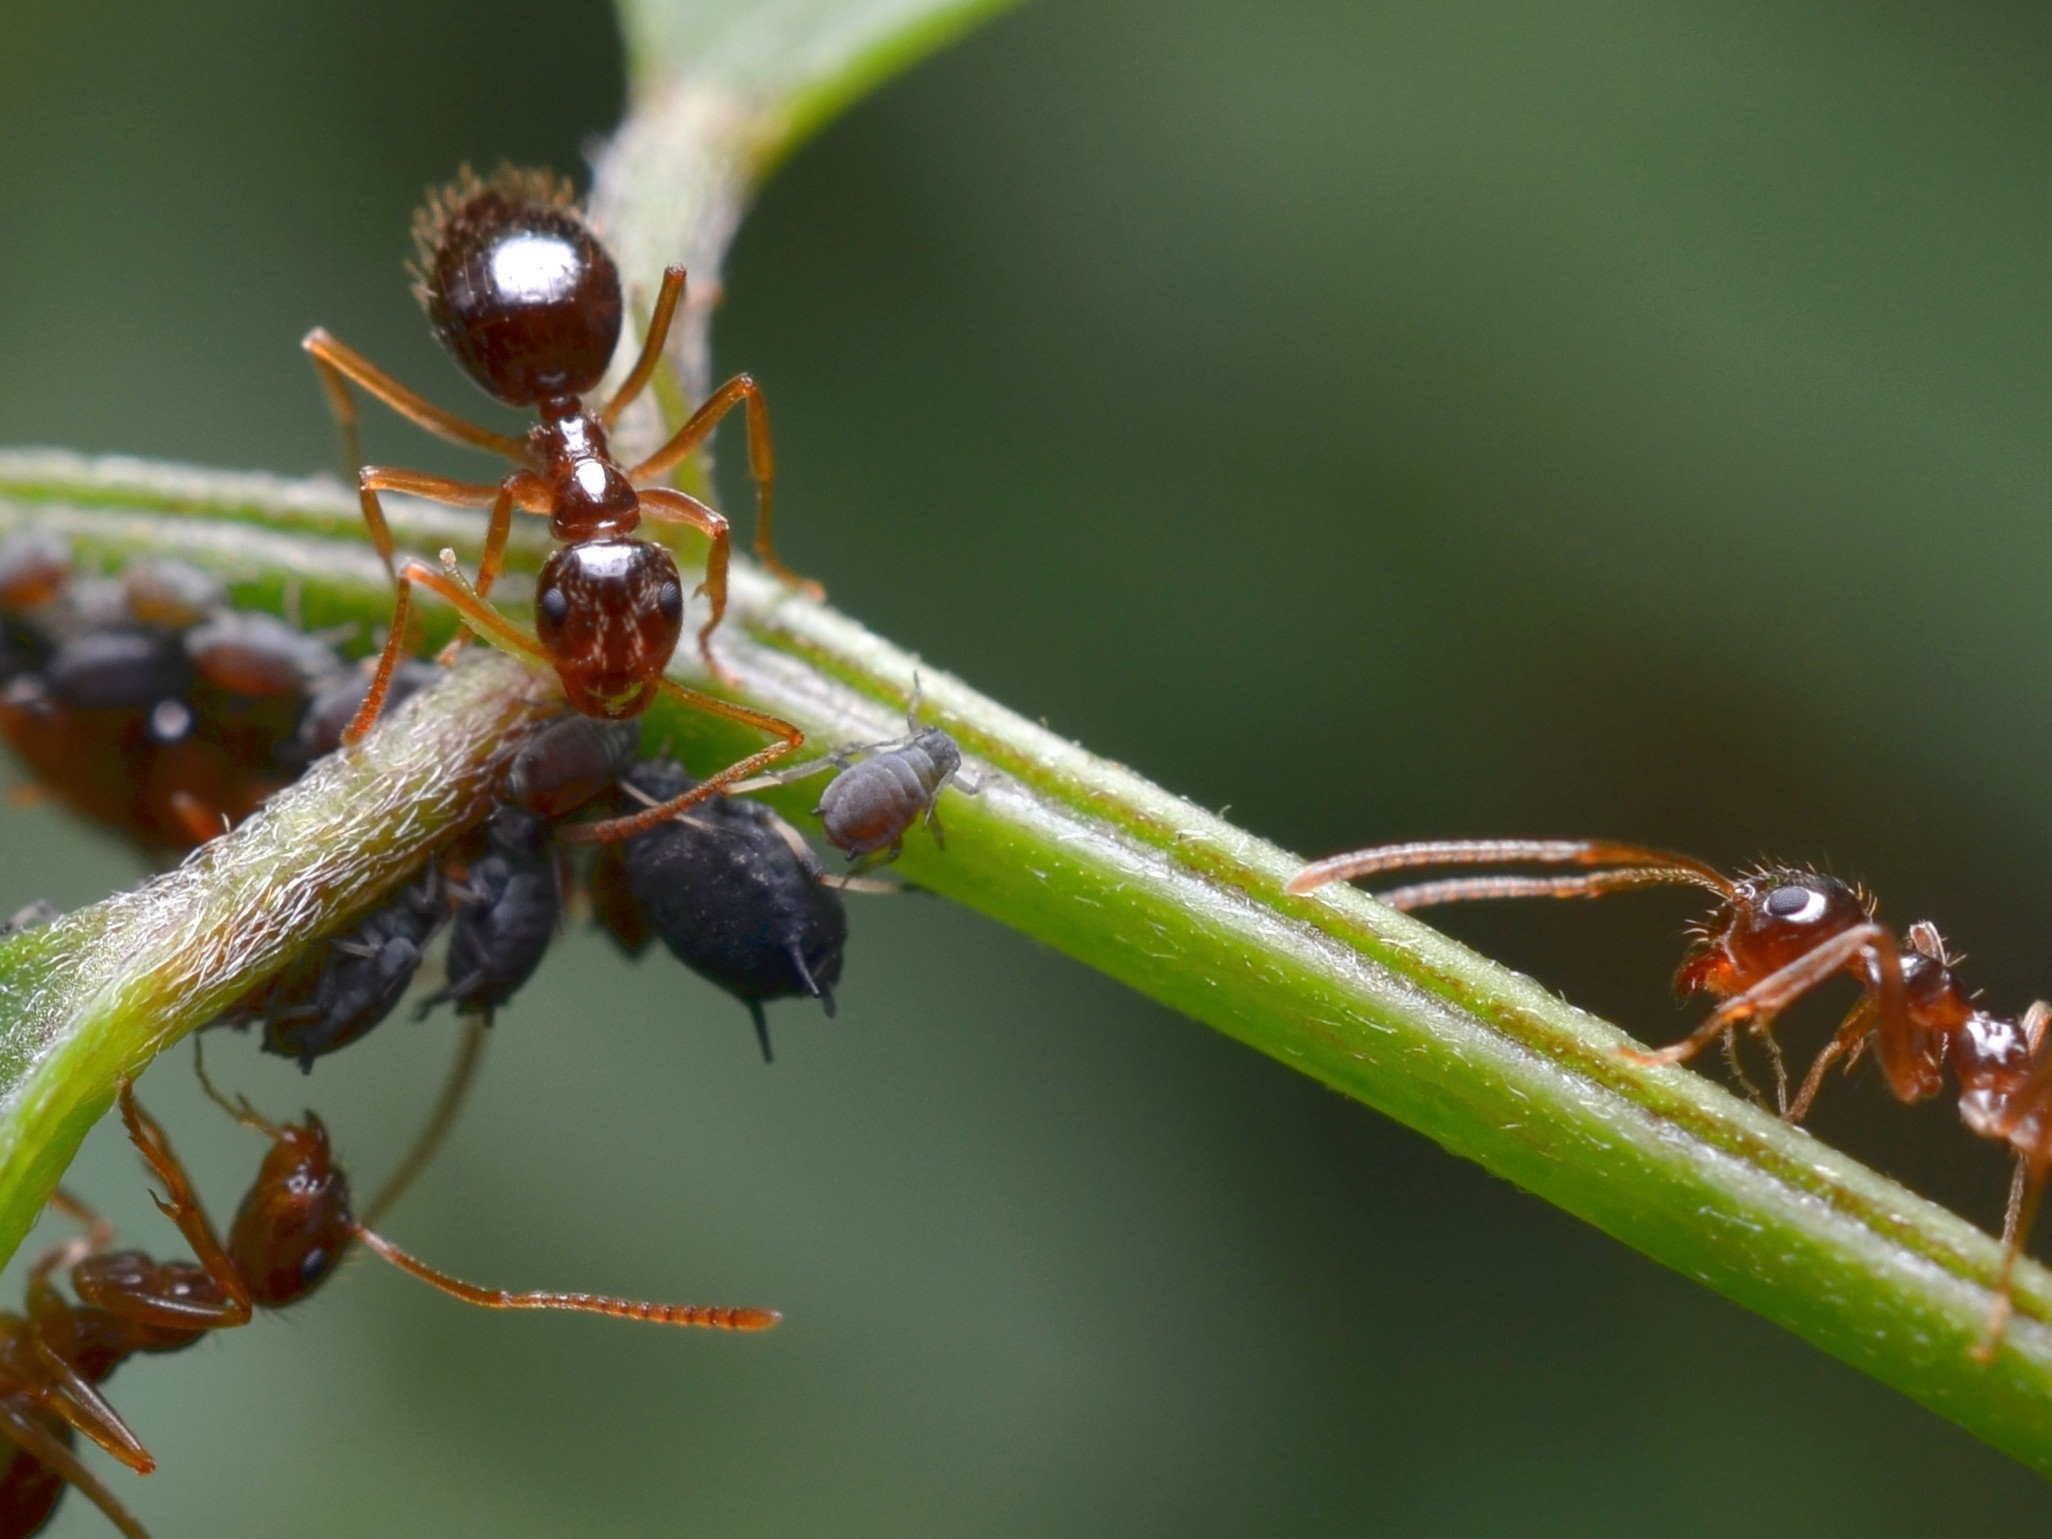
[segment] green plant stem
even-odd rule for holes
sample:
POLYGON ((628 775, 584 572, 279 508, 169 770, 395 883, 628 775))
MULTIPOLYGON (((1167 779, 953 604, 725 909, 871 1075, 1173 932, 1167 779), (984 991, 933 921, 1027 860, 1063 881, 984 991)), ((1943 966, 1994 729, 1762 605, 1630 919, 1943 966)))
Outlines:
MULTIPOLYGON (((825 607, 812 604, 739 567, 722 651, 748 700, 798 721, 821 747, 898 733, 916 665, 924 691, 923 718, 954 733, 987 785, 980 796, 945 799, 946 849, 915 832, 900 867, 906 877, 1024 932, 1411 1126, 1890 1383, 2038 1469, 2052 1473, 2052 1282, 2031 1264, 2018 1277, 2019 1316, 1996 1363, 1985 1368, 1967 1355, 1984 1324, 1998 1248, 1986 1234, 1683 1069, 1639 1070, 1617 1055, 1624 1036, 1414 921, 1345 889, 1292 899, 1281 890, 1297 859, 1025 720, 825 607)), ((117 1051, 81 1048, 54 1066, 0 1036, 0 1234, 11 1241, 60 1168, 69 1125, 41 1095, 61 1082, 69 1109, 103 1106, 114 1072, 205 1014, 190 1005, 117 1051)), ((149 511, 151 477, 76 461, 30 464, 0 456, 0 527, 26 518, 79 531, 119 525, 122 550, 192 550, 190 524, 149 511)), ((497 668, 487 689, 434 702, 443 767, 484 774, 493 738, 532 687, 517 669, 497 668)), ((663 705, 648 720, 651 741, 672 739, 701 773, 755 745, 723 723, 663 705)), ((340 493, 303 485, 260 517, 285 542, 303 519, 311 541, 348 507, 340 493)), ((177 884, 174 895, 223 915, 248 896, 203 875, 240 869, 241 829, 177 884)), ((248 592, 280 589, 270 550, 241 540, 222 561, 248 592)), ((307 597, 347 613, 357 584, 303 578, 307 597)), ((259 959, 230 957, 211 985, 218 999, 253 977, 259 959)), ((332 801, 339 784, 325 779, 293 792, 288 808, 332 801)), ((770 794, 802 821, 817 781, 770 794)), ((128 945, 135 966, 170 965, 179 948, 128 945)), ((397 508, 401 543, 444 531, 397 508)), ((421 787, 407 780, 385 785, 385 817, 421 787)), ((191 987, 189 972, 152 986, 161 998, 191 987)), ((65 1027, 85 1036, 111 1029, 104 1019, 65 1027)), ((12 943, 40 955, 48 932, 12 943)), ((246 485, 218 505, 247 505, 246 485)))

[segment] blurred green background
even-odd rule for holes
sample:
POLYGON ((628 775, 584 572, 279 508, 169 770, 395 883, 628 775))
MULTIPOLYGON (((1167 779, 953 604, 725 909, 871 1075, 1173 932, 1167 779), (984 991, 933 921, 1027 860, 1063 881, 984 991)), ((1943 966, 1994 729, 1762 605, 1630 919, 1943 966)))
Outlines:
MULTIPOLYGON (((1937 917, 2001 1009, 2052 988, 2039 919, 2051 850, 2047 488, 2052 485, 2052 13, 1999 3, 1555 4, 1038 0, 883 91, 805 149, 767 191, 734 252, 717 356, 763 380, 775 411, 786 553, 852 613, 1036 718, 1306 852, 1415 835, 1615 835, 1736 862, 1770 851, 1865 878, 1896 922, 1937 917)), ((659 956, 634 969, 578 934, 502 1020, 474 1113, 390 1232, 478 1279, 781 1306, 774 1336, 730 1340, 468 1312, 366 1261, 299 1313, 122 1372, 112 1391, 163 1467, 113 1484, 159 1534, 1901 1534, 2014 1531, 2044 1511, 2038 1482, 1943 1422, 1417 1138, 1000 930, 916 896, 860 904, 839 1022, 787 1005, 765 1070, 739 1009, 659 956)), ((0 4, 0 439, 307 473, 332 467, 332 430, 296 338, 318 321, 451 405, 478 400, 434 348, 398 270, 413 202, 463 159, 581 160, 621 108, 617 33, 596 1, 0 4)), ((1685 1023, 1663 995, 1686 899, 1458 914, 1459 933, 1659 1041, 1685 1023)), ((366 1182, 377 1179, 430 1099, 453 1036, 398 1020, 309 1082, 229 1041, 215 1066, 280 1112, 315 1097, 366 1182)), ((1942 1104, 1901 1110, 1865 1071, 1819 1110, 1816 1129, 1992 1226, 2007 1170, 1942 1104)), ((97 898, 137 868, 48 809, 0 816, 0 903, 97 898)), ((197 1100, 178 1053, 145 1086, 225 1215, 258 1147, 197 1100)), ((172 1248, 128 1151, 102 1128, 72 1178, 148 1246, 172 1248)), ((462 464, 378 416, 369 452, 397 463, 462 464)), ((1824 1002, 1789 1030, 1798 1048, 1829 1030, 1824 1002)), ((108 1531, 74 1498, 59 1532, 108 1531)))

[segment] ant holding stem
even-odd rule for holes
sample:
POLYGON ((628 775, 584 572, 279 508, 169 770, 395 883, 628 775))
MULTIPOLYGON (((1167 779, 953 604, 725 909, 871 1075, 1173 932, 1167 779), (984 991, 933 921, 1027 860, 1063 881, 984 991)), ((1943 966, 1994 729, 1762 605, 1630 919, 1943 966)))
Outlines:
POLYGON ((576 210, 569 185, 549 173, 502 168, 483 182, 468 172, 432 196, 415 221, 417 291, 439 339, 476 383, 505 405, 535 411, 540 421, 519 439, 478 426, 430 404, 319 328, 305 338, 354 461, 360 462, 352 383, 434 435, 506 456, 517 466, 494 485, 372 465, 357 476, 369 536, 398 584, 393 623, 374 681, 345 739, 357 742, 376 720, 405 640, 413 587, 425 587, 453 606, 472 630, 503 651, 554 669, 574 709, 596 718, 623 719, 641 715, 659 689, 703 711, 761 730, 779 739, 660 807, 563 831, 565 839, 619 840, 724 789, 800 747, 804 734, 793 724, 676 683, 663 672, 681 636, 685 589, 675 561, 665 546, 636 536, 642 518, 695 528, 712 542, 703 585, 711 611, 698 636, 699 651, 716 678, 726 678, 709 645, 726 606, 729 532, 726 518, 687 492, 655 483, 697 449, 732 408, 744 405, 758 507, 757 552, 779 579, 818 596, 774 552, 771 521, 774 466, 766 408, 754 380, 742 373, 716 389, 664 445, 631 467, 614 460, 607 434, 653 376, 687 280, 681 267, 666 268, 641 351, 621 386, 594 411, 583 399, 603 378, 621 334, 623 303, 618 267, 576 210), (445 551, 439 571, 416 559, 397 560, 379 492, 396 491, 455 506, 492 509, 474 586, 445 551), (535 634, 526 633, 489 603, 516 511, 548 517, 557 548, 538 575, 535 634))
POLYGON ((1772 1045, 1771 1027, 1782 1010, 1835 975, 1850 972, 1862 995, 1814 1062, 1793 1102, 1781 1093, 1783 1117, 1794 1123, 1806 1115, 1834 1061, 1856 1062, 1870 1044, 1891 1094, 1908 1105, 1940 1093, 1948 1061, 1960 1086, 1960 1114, 1970 1133, 2009 1146, 2017 1159, 1990 1318, 1974 1355, 1991 1359, 2011 1314, 2014 1271, 2052 1171, 2052 1053, 2043 1049, 2052 1006, 2034 1002, 2019 1020, 1977 1009, 1936 926, 1920 920, 1898 939, 1876 920, 1874 900, 1834 876, 1771 865, 1733 879, 1690 857, 1644 846, 1592 840, 1490 840, 1390 844, 1337 855, 1308 865, 1286 884, 1291 893, 1306 894, 1333 881, 1421 867, 1547 865, 1585 868, 1562 875, 1490 874, 1430 881, 1378 893, 1379 900, 1404 912, 1447 902, 1512 897, 1591 898, 1653 885, 1686 884, 1712 891, 1720 908, 1692 931, 1693 945, 1675 979, 1680 992, 1708 992, 1722 1002, 1682 1041, 1651 1051, 1620 1049, 1621 1055, 1643 1067, 1679 1063, 1744 1026, 1772 1045))
MULTIPOLYGON (((48 1250, 30 1270, 26 1315, 0 1314, 0 1434, 16 1446, 0 1467, 0 1539, 26 1539, 49 1521, 68 1483, 81 1489, 129 1539, 147 1539, 144 1529, 71 1451, 78 1432, 139 1473, 150 1473, 155 1460, 97 1388, 131 1355, 179 1351, 214 1331, 246 1325, 257 1309, 283 1309, 311 1297, 357 1244, 460 1301, 492 1309, 567 1311, 666 1325, 758 1332, 779 1322, 775 1311, 655 1303, 585 1293, 517 1292, 480 1287, 434 1269, 372 1230, 352 1210, 348 1183, 318 1117, 279 1125, 216 1090, 196 1061, 206 1093, 240 1122, 269 1138, 271 1145, 223 1243, 162 1129, 123 1082, 118 1101, 125 1128, 166 1195, 152 1197, 192 1248, 194 1260, 158 1260, 136 1250, 112 1251, 113 1226, 61 1190, 52 1204, 86 1226, 87 1233, 48 1250), (77 1303, 67 1302, 51 1279, 68 1268, 77 1303)), ((427 1131, 365 1217, 374 1222, 416 1172, 446 1127, 447 1093, 427 1131)), ((475 1056, 467 1051, 457 1069, 457 1083, 466 1078, 475 1056)))

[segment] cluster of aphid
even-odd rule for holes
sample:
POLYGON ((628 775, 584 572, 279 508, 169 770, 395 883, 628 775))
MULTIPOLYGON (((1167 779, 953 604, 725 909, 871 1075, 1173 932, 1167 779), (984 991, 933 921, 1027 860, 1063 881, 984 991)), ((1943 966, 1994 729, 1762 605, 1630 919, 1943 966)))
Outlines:
POLYGON ((1959 1088, 1961 1117, 1971 1133, 2009 1147, 2017 1159, 1993 1311, 1976 1356, 1990 1358, 2008 1322, 2013 1274, 2052 1169, 2052 1051, 2044 1047, 2052 1006, 2034 1002, 2020 1018, 1983 1011, 1961 981, 1935 924, 1918 921, 1898 937, 1877 919, 1872 897, 1833 877, 1795 867, 1769 866, 1733 879, 1690 857, 1640 846, 1599 841, 1499 840, 1389 844, 1337 855, 1305 867, 1289 884, 1291 892, 1306 893, 1334 881, 1422 868, 1531 865, 1583 867, 1573 874, 1464 876, 1400 887, 1376 896, 1405 911, 1456 901, 1522 897, 1587 898, 1656 885, 1689 884, 1712 892, 1718 906, 1698 928, 1675 982, 1679 991, 1711 995, 1720 1003, 1687 1038, 1659 1050, 1626 1054, 1647 1067, 1684 1062, 1715 1041, 1731 1047, 1741 1029, 1759 1038, 1772 1055, 1781 1113, 1793 1123, 1808 1113, 1833 1062, 1854 1063, 1871 1047, 1891 1094, 1908 1104, 1940 1094, 1948 1063, 1959 1088), (1797 999, 1839 974, 1850 974, 1862 992, 1791 1098, 1772 1031, 1777 1016, 1797 999))
POLYGON ((488 394, 539 419, 523 438, 491 432, 434 407, 320 330, 306 338, 356 467, 354 384, 440 437, 503 454, 516 468, 492 485, 368 466, 357 476, 366 526, 398 589, 390 636, 372 672, 272 616, 233 612, 214 578, 178 564, 144 563, 113 579, 77 575, 61 541, 29 534, 0 547, 0 729, 48 791, 159 854, 191 848, 241 820, 320 755, 355 743, 389 705, 435 679, 437 666, 405 657, 412 589, 438 593, 483 640, 553 671, 573 711, 517 745, 486 823, 437 853, 347 934, 317 940, 217 1023, 261 1029, 263 1048, 311 1064, 366 1035, 400 1004, 436 931, 448 929, 445 984, 425 1000, 474 1017, 448 1089, 415 1146, 359 1220, 319 1119, 277 1125, 202 1079, 213 1098, 271 1146, 223 1244, 161 1130, 124 1086, 120 1112, 194 1258, 170 1262, 112 1248, 112 1228, 68 1193, 52 1204, 86 1229, 33 1265, 25 1314, 0 1316, 0 1436, 14 1445, 0 1468, 0 1539, 37 1533, 75 1484, 127 1535, 144 1531, 73 1452, 79 1433, 140 1472, 153 1462, 98 1388, 130 1355, 167 1352, 310 1296, 356 1244, 461 1300, 489 1308, 567 1310, 661 1324, 759 1331, 776 1313, 481 1288, 433 1270, 370 1229, 423 1167, 448 1127, 477 1062, 483 1028, 532 974, 579 896, 622 950, 637 956, 653 939, 748 1006, 767 1059, 766 1000, 807 995, 832 1008, 847 931, 840 890, 860 877, 829 877, 790 824, 733 793, 838 767, 817 808, 826 837, 860 869, 889 860, 921 819, 939 836, 935 801, 961 769, 956 744, 933 727, 763 776, 804 741, 792 724, 674 682, 664 673, 682 631, 685 583, 668 549, 637 534, 643 516, 708 536, 700 654, 724 678, 710 641, 725 608, 728 522, 698 499, 659 483, 741 404, 758 495, 758 554, 792 587, 811 589, 779 562, 770 541, 771 444, 761 394, 744 374, 717 389, 663 447, 633 466, 612 459, 608 431, 655 374, 685 283, 681 269, 666 271, 643 347, 621 386, 597 408, 587 405, 617 349, 624 310, 618 271, 554 177, 509 171, 438 192, 416 225, 418 293, 443 344, 488 394), (666 759, 640 759, 638 718, 658 691, 777 739, 701 781, 666 759), (397 556, 378 495, 390 490, 491 512, 475 581, 444 551, 439 568, 397 556), (515 512, 546 516, 561 546, 541 568, 532 636, 489 604, 515 512), (75 1303, 53 1281, 68 1269, 75 1303))

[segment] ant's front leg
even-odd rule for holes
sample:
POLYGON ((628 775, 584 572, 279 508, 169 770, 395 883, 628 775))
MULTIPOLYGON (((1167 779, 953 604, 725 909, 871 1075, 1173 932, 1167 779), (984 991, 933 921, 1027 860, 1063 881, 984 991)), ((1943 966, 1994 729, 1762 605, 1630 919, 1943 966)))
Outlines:
POLYGON ((343 441, 345 479, 363 466, 357 407, 348 387, 352 382, 396 412, 432 434, 461 445, 482 448, 516 460, 524 458, 524 445, 519 441, 471 423, 431 404, 321 328, 314 328, 301 343, 313 361, 343 441))

